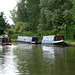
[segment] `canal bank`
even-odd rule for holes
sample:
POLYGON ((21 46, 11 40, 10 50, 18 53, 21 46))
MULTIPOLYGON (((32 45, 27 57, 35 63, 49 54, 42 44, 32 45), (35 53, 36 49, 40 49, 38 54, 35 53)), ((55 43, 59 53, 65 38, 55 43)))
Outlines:
POLYGON ((68 46, 74 46, 75 48, 75 41, 69 41, 71 40, 65 42, 68 44, 70 45, 68 46))

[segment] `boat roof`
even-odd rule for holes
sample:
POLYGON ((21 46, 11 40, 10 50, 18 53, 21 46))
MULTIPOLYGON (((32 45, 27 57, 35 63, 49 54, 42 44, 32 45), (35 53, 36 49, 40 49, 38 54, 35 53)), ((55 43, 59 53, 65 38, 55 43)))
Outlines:
POLYGON ((49 37, 54 36, 56 35, 49 35, 47 36, 43 36, 45 37, 49 37))
POLYGON ((32 37, 30 36, 17 36, 20 37, 32 37))
POLYGON ((45 37, 49 37, 60 36, 64 36, 59 34, 58 35, 54 35, 42 36, 45 37))

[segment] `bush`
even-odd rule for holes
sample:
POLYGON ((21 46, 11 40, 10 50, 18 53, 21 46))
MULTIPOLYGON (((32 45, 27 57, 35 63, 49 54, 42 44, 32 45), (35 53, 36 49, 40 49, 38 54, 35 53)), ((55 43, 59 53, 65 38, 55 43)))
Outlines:
POLYGON ((24 31, 24 33, 23 31, 21 35, 24 36, 34 36, 34 33, 30 31, 24 31))
POLYGON ((11 35, 12 40, 13 39, 17 39, 18 36, 20 36, 20 34, 15 34, 11 35))
POLYGON ((13 33, 14 35, 14 29, 8 29, 4 31, 4 33, 9 35, 10 37, 13 33))

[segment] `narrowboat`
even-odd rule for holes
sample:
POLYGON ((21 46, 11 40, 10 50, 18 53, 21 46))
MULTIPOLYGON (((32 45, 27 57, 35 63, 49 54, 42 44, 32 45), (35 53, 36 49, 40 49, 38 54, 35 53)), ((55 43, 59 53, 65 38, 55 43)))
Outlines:
POLYGON ((40 44, 42 42, 39 42, 38 37, 34 37, 26 36, 18 36, 17 41, 20 42, 28 43, 35 44, 40 44))
POLYGON ((0 44, 4 46, 9 45, 11 45, 11 38, 9 37, 5 38, 7 37, 4 37, 0 36, 0 44))
POLYGON ((48 36, 43 36, 42 43, 43 44, 49 44, 58 45, 67 46, 68 45, 65 41, 65 39, 63 35, 50 35, 48 36))

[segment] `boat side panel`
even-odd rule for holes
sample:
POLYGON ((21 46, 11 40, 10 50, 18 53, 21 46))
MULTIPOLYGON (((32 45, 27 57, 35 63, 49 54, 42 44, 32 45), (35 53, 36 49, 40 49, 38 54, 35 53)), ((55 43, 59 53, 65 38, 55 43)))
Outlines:
POLYGON ((18 36, 18 37, 17 41, 21 42, 25 42, 28 43, 32 41, 32 37, 22 36, 18 36))
POLYGON ((49 42, 45 41, 42 41, 42 43, 56 43, 56 41, 47 41, 49 42))

